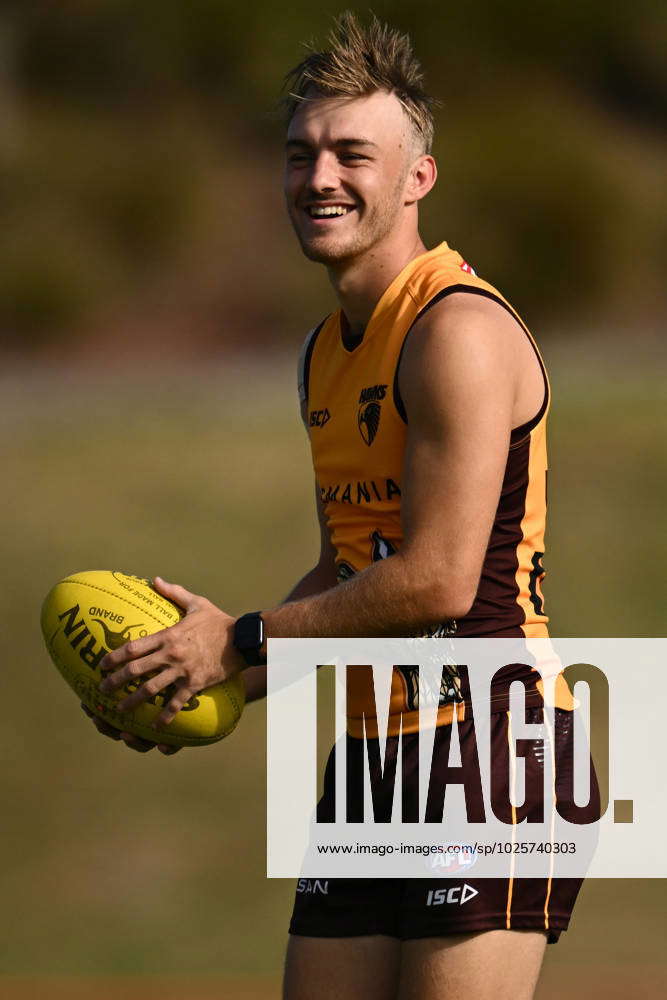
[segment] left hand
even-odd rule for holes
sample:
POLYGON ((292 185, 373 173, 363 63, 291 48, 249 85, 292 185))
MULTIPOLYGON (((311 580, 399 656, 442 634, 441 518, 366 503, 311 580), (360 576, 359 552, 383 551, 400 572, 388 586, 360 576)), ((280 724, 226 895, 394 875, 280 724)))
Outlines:
POLYGON ((146 740, 115 728, 93 713, 85 704, 81 703, 82 710, 91 720, 101 734, 115 741, 122 741, 129 748, 141 753, 146 753, 155 747, 164 755, 171 755, 180 751, 182 747, 168 745, 146 740))
POLYGON ((155 590, 185 610, 186 615, 179 623, 148 636, 128 642, 118 649, 106 654, 100 663, 101 671, 109 673, 99 686, 102 692, 109 693, 136 679, 152 673, 138 689, 117 704, 120 711, 131 710, 171 685, 177 688, 156 719, 155 727, 169 724, 193 695, 227 679, 245 666, 245 662, 233 644, 233 628, 235 620, 203 597, 156 577, 153 582, 155 590))

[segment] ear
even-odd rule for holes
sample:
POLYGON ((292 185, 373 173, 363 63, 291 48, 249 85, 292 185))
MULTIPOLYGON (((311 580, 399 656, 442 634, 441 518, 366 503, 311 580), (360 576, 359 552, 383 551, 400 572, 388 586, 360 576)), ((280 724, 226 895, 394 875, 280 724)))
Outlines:
POLYGON ((435 160, 431 155, 425 154, 417 158, 411 167, 406 180, 405 193, 406 204, 411 204, 420 200, 426 196, 435 184, 437 177, 437 168, 435 160))

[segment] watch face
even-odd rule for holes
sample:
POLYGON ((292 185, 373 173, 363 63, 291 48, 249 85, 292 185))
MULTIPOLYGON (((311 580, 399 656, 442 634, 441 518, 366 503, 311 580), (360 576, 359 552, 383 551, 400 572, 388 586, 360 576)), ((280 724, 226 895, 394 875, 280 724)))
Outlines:
POLYGON ((234 644, 249 666, 262 665, 266 663, 266 657, 260 651, 264 638, 264 628, 260 612, 245 614, 236 622, 234 630, 234 644))

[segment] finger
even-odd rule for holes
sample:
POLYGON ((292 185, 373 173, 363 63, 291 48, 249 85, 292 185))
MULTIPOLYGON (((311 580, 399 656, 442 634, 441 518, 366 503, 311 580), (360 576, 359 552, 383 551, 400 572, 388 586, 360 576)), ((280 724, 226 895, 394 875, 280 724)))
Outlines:
POLYGON ((168 725, 193 695, 195 691, 184 685, 179 687, 172 697, 164 707, 153 725, 156 728, 163 725, 168 725))
POLYGON ((121 738, 119 730, 107 723, 93 712, 83 703, 81 703, 81 707, 84 712, 92 721, 96 728, 100 733, 117 741, 121 738))
POLYGON ((163 744, 158 744, 157 747, 160 752, 165 755, 172 755, 176 753, 182 749, 182 747, 174 746, 163 744))
POLYGON ((164 629, 150 635, 129 641, 115 650, 107 652, 100 662, 100 668, 103 674, 116 669, 131 660, 141 658, 158 649, 162 642, 164 629))
POLYGON ((118 742, 121 738, 120 731, 104 721, 104 720, 94 717, 93 722, 96 728, 101 734, 110 738, 118 742))
POLYGON ((169 583, 157 575, 152 582, 155 590, 184 609, 186 613, 190 613, 198 609, 202 600, 201 596, 193 594, 183 587, 175 584, 169 583))
POLYGON ((104 678, 99 685, 100 692, 107 694, 119 689, 129 682, 136 681, 144 675, 154 673, 158 675, 165 670, 172 669, 171 665, 165 662, 164 654, 158 650, 153 654, 149 654, 138 660, 132 660, 104 678))
POLYGON ((121 700, 116 706, 117 710, 124 712, 131 710, 146 701, 152 698, 171 684, 177 679, 180 673, 180 668, 175 667, 171 667, 150 678, 131 694, 121 700))
POLYGON ((149 741, 125 732, 121 732, 120 736, 127 747, 141 753, 145 753, 151 750, 156 746, 156 742, 149 741))

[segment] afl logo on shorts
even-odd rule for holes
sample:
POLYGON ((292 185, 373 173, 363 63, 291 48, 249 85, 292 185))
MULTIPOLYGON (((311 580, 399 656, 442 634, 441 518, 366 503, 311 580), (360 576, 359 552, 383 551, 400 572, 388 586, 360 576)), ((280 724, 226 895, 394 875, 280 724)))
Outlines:
POLYGON ((365 443, 369 446, 373 443, 379 427, 381 412, 381 401, 385 398, 387 386, 386 384, 379 384, 362 389, 359 397, 358 424, 361 435, 365 443))

